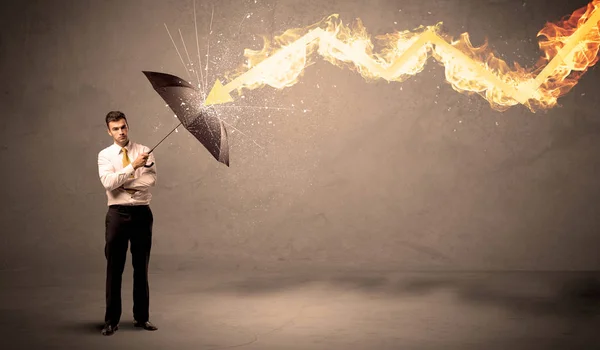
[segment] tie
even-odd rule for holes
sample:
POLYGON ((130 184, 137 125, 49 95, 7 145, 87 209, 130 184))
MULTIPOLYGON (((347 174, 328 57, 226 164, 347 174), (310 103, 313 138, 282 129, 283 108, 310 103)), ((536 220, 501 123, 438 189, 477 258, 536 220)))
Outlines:
MULTIPOLYGON (((122 162, 124 168, 130 164, 130 160, 128 156, 127 149, 123 147, 122 149, 123 155, 122 162)), ((136 191, 137 190, 130 189, 126 189, 127 192, 131 194, 135 193, 136 191)), ((129 178, 134 178, 134 174, 133 174, 129 176, 131 177, 129 178)))

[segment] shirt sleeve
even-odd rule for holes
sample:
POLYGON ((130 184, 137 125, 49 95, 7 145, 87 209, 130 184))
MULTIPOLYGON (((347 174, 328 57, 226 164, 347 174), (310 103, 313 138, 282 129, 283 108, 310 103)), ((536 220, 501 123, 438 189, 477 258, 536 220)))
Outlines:
POLYGON ((121 170, 116 171, 110 160, 104 152, 100 152, 98 156, 98 162, 99 176, 103 186, 107 191, 112 191, 124 184, 127 180, 130 175, 134 173, 134 169, 132 164, 130 164, 121 170))
MULTIPOLYGON (((139 176, 134 179, 129 179, 124 185, 125 189, 145 190, 156 185, 157 179, 157 173, 155 160, 154 153, 150 153, 148 159, 147 164, 155 163, 150 167, 140 167, 141 171, 139 176)), ((143 152, 147 153, 151 150, 145 146, 143 152)))

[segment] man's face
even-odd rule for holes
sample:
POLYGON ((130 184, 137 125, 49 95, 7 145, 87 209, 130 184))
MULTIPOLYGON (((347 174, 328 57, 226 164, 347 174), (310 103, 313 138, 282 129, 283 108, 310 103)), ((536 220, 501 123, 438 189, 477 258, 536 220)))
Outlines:
POLYGON ((128 141, 128 127, 126 121, 122 119, 118 121, 113 121, 109 122, 108 128, 108 132, 113 138, 115 142, 121 146, 127 145, 128 141))

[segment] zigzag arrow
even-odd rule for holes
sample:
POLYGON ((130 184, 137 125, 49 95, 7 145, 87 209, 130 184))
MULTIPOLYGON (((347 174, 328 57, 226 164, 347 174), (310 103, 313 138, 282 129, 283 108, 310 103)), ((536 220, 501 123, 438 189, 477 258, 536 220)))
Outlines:
POLYGON ((269 75, 268 68, 276 63, 293 57, 304 48, 317 40, 320 47, 325 45, 353 58, 355 65, 365 68, 382 78, 391 81, 400 75, 405 64, 423 48, 429 45, 434 46, 437 52, 446 52, 443 58, 457 63, 475 73, 479 80, 484 80, 488 89, 496 87, 509 98, 525 106, 531 99, 539 101, 542 97, 540 88, 562 64, 571 69, 573 55, 583 48, 577 46, 586 35, 597 26, 600 19, 600 9, 595 9, 589 19, 570 36, 558 52, 535 78, 523 82, 515 86, 511 85, 503 80, 495 73, 487 69, 482 65, 474 61, 464 53, 449 43, 434 31, 429 29, 420 34, 410 47, 388 64, 383 64, 375 60, 366 53, 357 54, 350 46, 337 38, 332 34, 320 28, 313 29, 300 38, 264 60, 224 86, 218 78, 203 104, 210 105, 232 102, 231 92, 244 87, 248 83, 259 81, 261 76, 269 75))

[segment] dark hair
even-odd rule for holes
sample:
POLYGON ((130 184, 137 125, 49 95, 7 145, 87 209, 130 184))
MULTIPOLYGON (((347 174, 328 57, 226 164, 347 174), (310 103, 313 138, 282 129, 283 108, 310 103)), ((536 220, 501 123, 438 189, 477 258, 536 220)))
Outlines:
POLYGON ((124 119, 127 124, 127 119, 124 113, 120 111, 110 111, 106 116, 106 123, 107 127, 109 127, 109 123, 114 121, 118 121, 122 119, 124 119))

